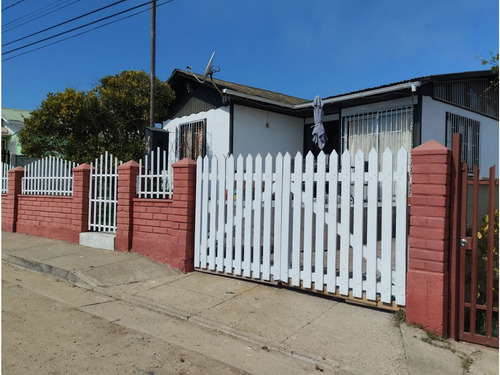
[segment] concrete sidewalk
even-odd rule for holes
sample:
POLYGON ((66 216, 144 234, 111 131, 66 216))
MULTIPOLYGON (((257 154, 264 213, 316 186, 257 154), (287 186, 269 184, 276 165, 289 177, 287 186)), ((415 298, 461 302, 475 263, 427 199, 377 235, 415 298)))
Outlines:
POLYGON ((449 340, 439 340, 424 331, 404 324, 395 325, 393 313, 354 305, 342 301, 263 284, 198 272, 182 274, 167 265, 161 264, 135 253, 123 253, 92 248, 54 240, 15 233, 2 232, 2 261, 43 273, 104 294, 117 299, 121 299, 176 318, 185 320, 259 346, 264 350, 276 351, 317 364, 317 369, 327 373, 356 374, 498 374, 498 350, 449 340))

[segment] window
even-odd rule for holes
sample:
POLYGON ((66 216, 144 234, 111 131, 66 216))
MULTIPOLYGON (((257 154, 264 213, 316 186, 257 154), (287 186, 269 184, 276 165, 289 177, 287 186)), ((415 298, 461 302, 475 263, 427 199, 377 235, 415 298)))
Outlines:
POLYGON ((468 166, 468 172, 473 174, 474 166, 479 166, 479 138, 480 122, 466 117, 447 112, 446 115, 446 146, 451 149, 452 147, 452 143, 453 133, 458 133, 462 134, 462 161, 466 162, 468 166))
POLYGON ((203 120, 182 124, 176 129, 176 159, 180 160, 184 158, 189 158, 196 160, 199 156, 204 157, 206 153, 206 119, 203 120))
POLYGON ((352 163, 356 152, 361 149, 367 157, 372 148, 379 152, 379 160, 382 160, 382 155, 386 148, 389 148, 395 155, 403 146, 409 153, 412 146, 412 133, 413 111, 411 105, 397 108, 358 114, 349 115, 342 118, 343 127, 342 131, 343 147, 343 151, 347 149, 351 151, 352 163))
POLYGON ((483 114, 498 118, 498 89, 492 88, 492 82, 487 79, 479 79, 475 80, 463 80, 440 82, 435 83, 434 94, 436 98, 483 114))

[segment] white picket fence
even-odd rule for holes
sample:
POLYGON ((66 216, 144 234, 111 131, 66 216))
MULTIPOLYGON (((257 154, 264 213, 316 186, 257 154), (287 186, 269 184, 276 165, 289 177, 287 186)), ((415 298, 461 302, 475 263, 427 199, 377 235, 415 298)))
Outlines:
POLYGON ((172 197, 173 187, 173 177, 172 162, 167 157, 167 152, 157 147, 156 154, 154 150, 139 161, 139 173, 137 177, 137 194, 139 198, 152 198, 163 199, 172 197))
POLYGON ((73 193, 73 168, 77 167, 78 163, 65 160, 57 157, 49 156, 28 165, 24 167, 24 174, 21 187, 22 194, 35 195, 44 195, 71 196, 73 193))
POLYGON ((405 305, 407 244, 408 155, 402 148, 397 155, 397 169, 393 171, 393 154, 387 149, 383 155, 383 162, 379 171, 378 154, 373 149, 368 156, 368 171, 365 172, 365 155, 360 151, 356 154, 352 171, 349 151, 343 154, 341 160, 343 168, 339 170, 338 154, 332 153, 328 158, 321 152, 316 161, 310 152, 304 160, 299 152, 293 161, 289 154, 279 155, 274 159, 269 155, 263 161, 259 154, 254 160, 250 155, 245 160, 240 155, 235 162, 233 157, 198 159, 196 196, 195 255, 194 265, 196 269, 267 281, 279 281, 292 286, 348 298, 355 298, 390 304, 405 305))
POLYGON ((2 165, 1 172, 2 173, 1 178, 1 193, 4 194, 8 194, 8 171, 13 168, 10 164, 1 162, 2 165))
POLYGON ((100 155, 95 161, 91 163, 89 201, 89 212, 88 227, 89 231, 116 233, 117 210, 118 166, 123 163, 106 151, 104 155, 100 155))

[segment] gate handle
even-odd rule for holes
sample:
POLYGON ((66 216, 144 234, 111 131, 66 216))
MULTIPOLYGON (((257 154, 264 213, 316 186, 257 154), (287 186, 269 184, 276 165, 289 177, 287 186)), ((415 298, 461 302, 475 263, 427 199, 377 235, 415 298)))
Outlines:
POLYGON ((467 246, 468 245, 468 241, 464 238, 460 239, 460 246, 463 247, 467 246))

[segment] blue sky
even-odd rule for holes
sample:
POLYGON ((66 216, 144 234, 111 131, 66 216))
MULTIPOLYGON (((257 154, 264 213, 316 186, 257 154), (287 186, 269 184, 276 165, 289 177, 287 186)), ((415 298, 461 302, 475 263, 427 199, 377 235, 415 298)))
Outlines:
MULTIPOLYGON (((498 0, 378 0, 250 0, 175 0, 157 8, 157 34, 156 75, 163 80, 167 80, 175 68, 185 69, 189 64, 196 73, 203 73, 212 51, 216 52, 214 63, 222 69, 214 77, 312 100, 317 95, 326 97, 428 75, 486 69, 480 64, 479 55, 488 58, 499 49, 498 0)), ((58 40, 54 39, 9 53, 13 49, 83 24, 146 2, 146 0, 129 0, 99 13, 12 44, 4 44, 117 1, 113 0, 2 0, 2 84, 1 96, 2 106, 32 110, 38 108, 49 92, 64 91, 67 87, 88 91, 104 76, 117 74, 124 70, 143 70, 150 73, 150 10, 135 16, 44 48, 15 57, 19 54, 58 40), (63 6, 64 8, 42 17, 39 11, 63 6), (20 26, 29 19, 26 15, 38 18, 20 26)), ((158 5, 166 0, 157 0, 158 5)))

